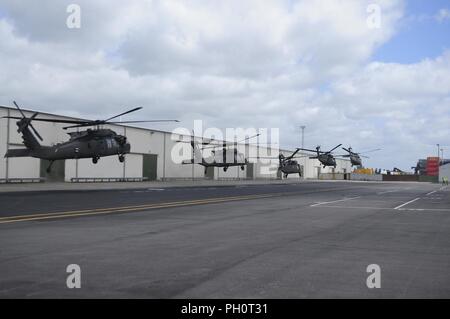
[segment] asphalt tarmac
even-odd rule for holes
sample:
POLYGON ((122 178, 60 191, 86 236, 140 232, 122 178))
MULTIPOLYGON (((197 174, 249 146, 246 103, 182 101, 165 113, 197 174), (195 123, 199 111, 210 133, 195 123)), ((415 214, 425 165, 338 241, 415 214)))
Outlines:
POLYGON ((16 192, 0 193, 0 298, 6 298, 92 298, 96 297, 143 298, 338 298, 450 298, 450 188, 426 183, 303 182, 299 183, 195 187, 149 188, 108 190, 16 192), (69 289, 65 283, 69 274, 65 270, 72 263, 81 267, 81 288, 69 289), (368 288, 366 282, 368 277, 367 266, 377 264, 380 270, 380 288, 368 288))

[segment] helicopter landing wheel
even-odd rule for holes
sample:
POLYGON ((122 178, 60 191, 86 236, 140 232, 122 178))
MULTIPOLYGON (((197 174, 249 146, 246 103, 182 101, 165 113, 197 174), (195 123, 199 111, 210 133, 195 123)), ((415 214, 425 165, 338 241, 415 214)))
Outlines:
POLYGON ((50 163, 46 170, 47 174, 50 174, 51 172, 51 168, 54 162, 55 161, 50 161, 50 163))
POLYGON ((119 162, 123 163, 125 159, 124 155, 119 155, 119 162))
POLYGON ((245 169, 244 165, 242 165, 241 168, 242 171, 246 170, 245 169))
POLYGON ((97 157, 93 157, 92 160, 93 164, 97 164, 99 158, 97 157))

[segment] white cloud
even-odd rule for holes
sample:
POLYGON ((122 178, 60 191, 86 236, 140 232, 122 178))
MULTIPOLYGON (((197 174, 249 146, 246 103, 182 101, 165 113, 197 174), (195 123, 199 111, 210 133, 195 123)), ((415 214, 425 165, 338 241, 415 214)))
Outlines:
MULTIPOLYGON (((397 158, 406 168, 414 163, 424 145, 446 137, 449 103, 449 54, 413 65, 370 63, 372 53, 392 37, 403 11, 403 1, 378 1, 382 9, 382 24, 380 29, 369 29, 366 24, 368 1, 279 1, 235 0, 215 2, 195 1, 76 1, 82 8, 82 29, 67 29, 65 25, 67 1, 41 1, 41 6, 32 6, 16 1, 3 1, 1 10, 6 15, 0 21, 0 104, 10 104, 13 98, 30 107, 45 111, 97 118, 138 105, 146 107, 135 117, 152 118, 179 118, 189 127, 194 119, 204 119, 207 125, 222 127, 281 127, 282 146, 298 146, 300 124, 307 124, 306 141, 309 147, 321 143, 325 149, 341 142, 360 148, 386 146, 405 152, 397 158)), ((392 166, 392 158, 388 152, 368 164, 392 166)))
POLYGON ((441 23, 445 21, 446 20, 450 20, 450 10, 446 8, 443 8, 439 10, 439 12, 435 15, 435 19, 439 22, 441 23))

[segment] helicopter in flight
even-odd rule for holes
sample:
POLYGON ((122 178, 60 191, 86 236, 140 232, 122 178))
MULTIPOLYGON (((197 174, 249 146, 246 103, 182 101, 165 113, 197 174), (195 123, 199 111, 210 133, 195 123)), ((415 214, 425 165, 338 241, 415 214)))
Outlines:
POLYGON ((297 150, 301 150, 306 151, 313 152, 317 154, 316 156, 308 157, 311 159, 318 159, 323 166, 323 168, 330 166, 336 168, 337 164, 335 158, 332 153, 333 151, 342 145, 341 143, 332 149, 326 152, 319 150, 322 148, 318 145, 315 150, 301 148, 297 148, 297 150))
POLYGON ((302 175, 302 169, 300 165, 297 161, 293 159, 298 152, 300 150, 298 149, 292 153, 290 156, 284 156, 284 155, 280 153, 279 156, 279 165, 278 170, 282 172, 284 176, 284 178, 287 178, 289 174, 298 174, 300 178, 302 175))
MULTIPOLYGON (((297 160, 294 160, 294 158, 299 158, 295 155, 300 151, 300 149, 296 149, 291 155, 287 156, 281 153, 278 156, 279 164, 277 170, 278 171, 282 173, 283 173, 283 177, 286 178, 291 174, 298 174, 300 178, 302 175, 302 169, 300 165, 297 160)), ((258 159, 263 158, 273 159, 276 157, 263 157, 259 156, 258 159)), ((304 156, 299 156, 302 157, 306 157, 304 156)))
POLYGON ((351 146, 348 149, 343 147, 342 149, 346 151, 349 154, 342 155, 338 155, 339 157, 350 158, 351 164, 353 166, 357 166, 361 167, 362 165, 362 159, 360 158, 369 158, 368 156, 362 155, 368 153, 381 150, 382 149, 375 149, 359 153, 354 152, 351 146))
POLYGON ((26 148, 18 149, 9 149, 4 157, 33 157, 51 161, 46 171, 50 173, 52 164, 57 160, 91 158, 95 165, 101 157, 117 155, 120 162, 124 162, 124 155, 130 153, 131 145, 127 141, 127 137, 119 134, 110 129, 101 128, 101 125, 110 124, 142 123, 151 122, 178 122, 178 120, 160 120, 138 121, 125 121, 117 122, 112 120, 129 113, 142 109, 142 107, 137 107, 104 120, 73 120, 37 118, 38 112, 35 112, 31 117, 27 117, 14 100, 14 104, 19 111, 22 117, 10 116, 5 116, 2 118, 17 119, 18 133, 22 134, 23 141, 26 148), (70 140, 51 146, 44 146, 39 143, 44 140, 32 124, 32 121, 72 124, 62 128, 65 129, 93 126, 96 128, 77 132, 68 132, 70 140))
POLYGON ((249 162, 245 155, 239 152, 238 149, 237 144, 259 136, 260 134, 248 137, 240 141, 228 142, 229 141, 218 142, 215 146, 213 141, 206 141, 196 142, 193 131, 192 133, 190 142, 178 140, 177 142, 183 143, 190 143, 193 151, 193 158, 182 161, 182 164, 198 164, 204 166, 206 175, 207 167, 222 167, 225 173, 229 167, 237 166, 244 170, 246 166, 249 162), (211 149, 211 156, 207 157, 203 157, 202 149, 211 149), (228 148, 233 145, 233 148, 228 148), (202 147, 199 146, 200 143, 202 147))

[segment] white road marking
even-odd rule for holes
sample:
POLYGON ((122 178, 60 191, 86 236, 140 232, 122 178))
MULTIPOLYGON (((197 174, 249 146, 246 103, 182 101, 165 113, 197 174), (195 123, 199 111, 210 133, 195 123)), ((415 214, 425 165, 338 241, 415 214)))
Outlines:
MULTIPOLYGON (((354 206, 338 206, 324 205, 319 207, 323 208, 344 209, 350 209, 369 210, 397 210, 394 208, 378 207, 374 207, 354 206)), ((433 212, 431 211, 440 212, 446 212, 450 211, 450 209, 426 208, 403 208, 398 210, 403 211, 418 211, 423 212, 421 211, 426 211, 433 212)))
POLYGON ((148 188, 150 189, 138 190, 132 191, 135 193, 144 193, 154 191, 163 191, 166 189, 158 188, 148 188))
POLYGON ((425 195, 427 196, 431 195, 437 192, 437 190, 430 192, 425 195))
POLYGON ((416 201, 420 199, 420 197, 418 198, 416 198, 412 200, 402 204, 394 208, 394 210, 397 210, 407 205, 416 201))
POLYGON ((347 209, 360 209, 365 210, 363 209, 384 210, 394 210, 393 208, 379 207, 373 207, 355 206, 338 206, 324 205, 320 207, 323 208, 330 208, 347 209))
POLYGON ((377 193, 377 195, 380 195, 390 193, 397 192, 401 190, 399 189, 395 190, 392 190, 380 192, 377 193))
POLYGON ((347 201, 359 198, 362 196, 356 196, 358 197, 346 198, 342 199, 333 201, 325 202, 321 202, 310 205, 310 207, 315 207, 321 205, 329 204, 339 202, 347 201))

